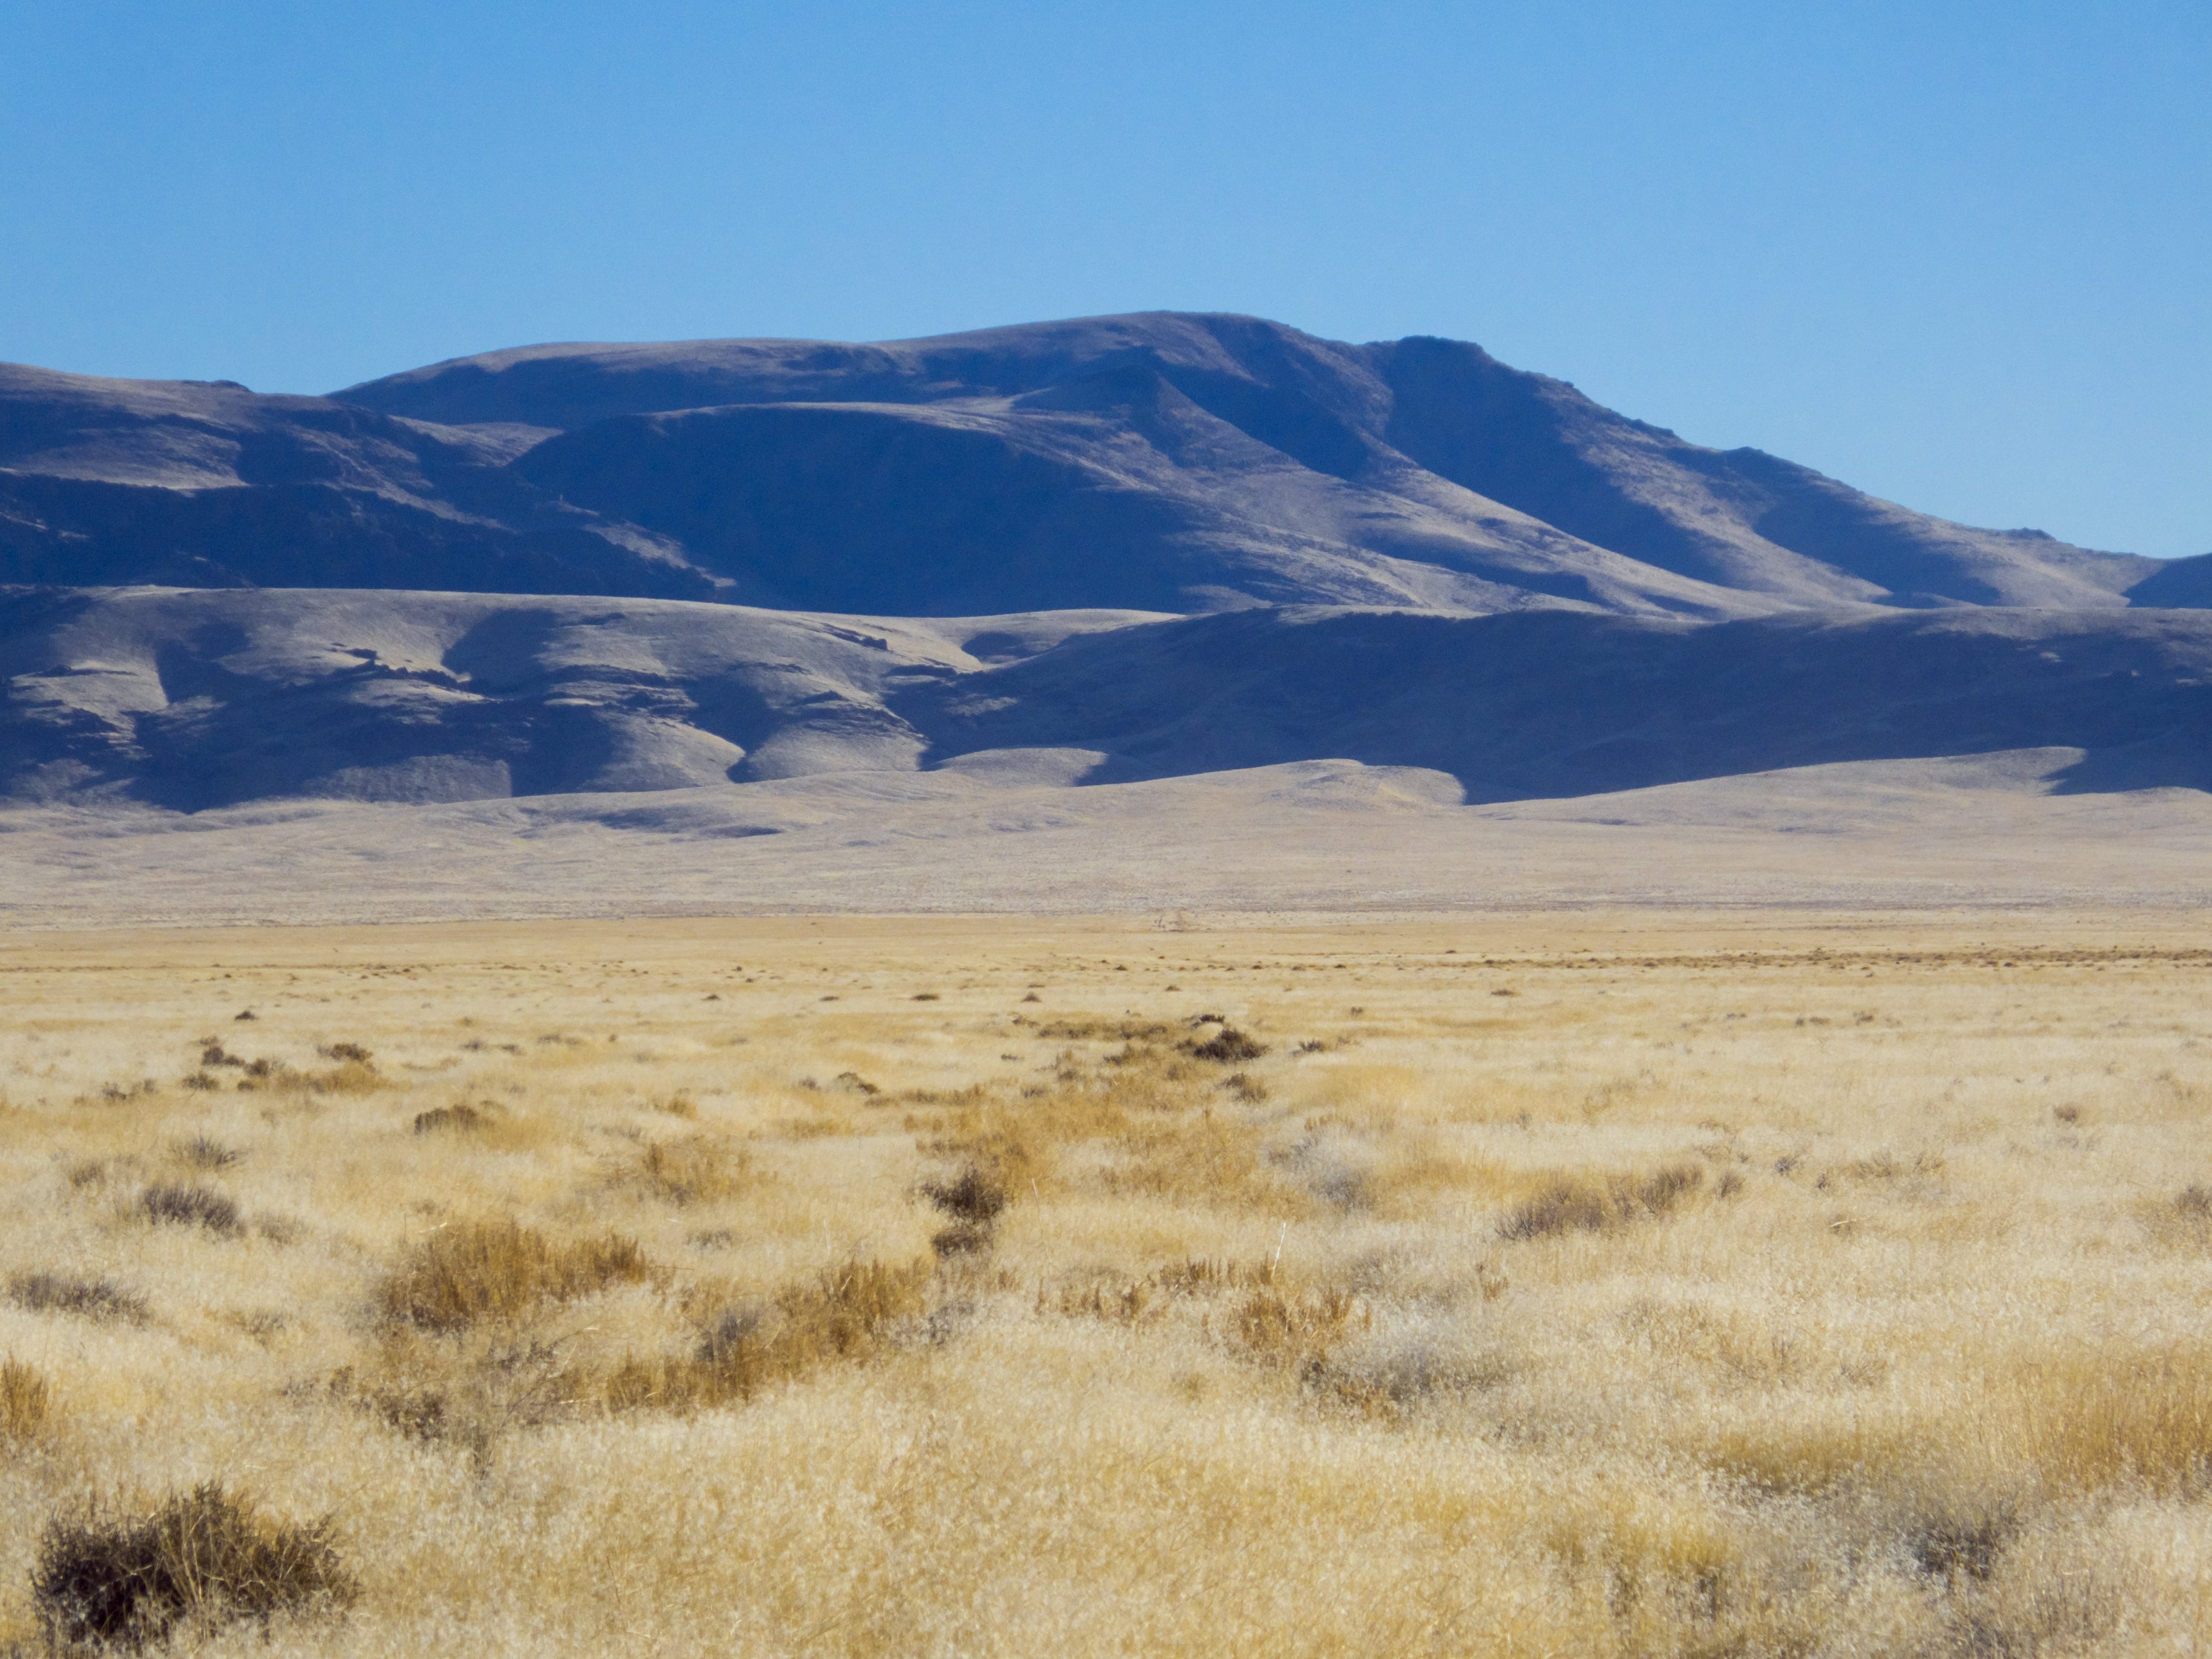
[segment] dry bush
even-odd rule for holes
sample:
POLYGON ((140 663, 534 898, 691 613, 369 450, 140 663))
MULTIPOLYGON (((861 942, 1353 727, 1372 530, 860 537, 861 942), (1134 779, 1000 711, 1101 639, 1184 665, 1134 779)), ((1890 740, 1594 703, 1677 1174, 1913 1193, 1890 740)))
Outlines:
POLYGON ((49 1640, 64 1648, 94 1644, 137 1649, 161 1643, 186 1620, 209 1625, 249 1619, 265 1626, 277 1613, 348 1607, 358 1589, 337 1557, 329 1518, 305 1525, 277 1520, 260 1512, 252 1500, 211 1481, 167 1498, 149 1515, 115 1518, 95 1513, 82 1520, 50 1522, 40 1540, 33 1573, 33 1595, 49 1640))
POLYGON ((694 1354, 679 1359, 626 1358, 605 1385, 605 1399, 614 1410, 651 1408, 683 1412, 740 1402, 769 1384, 793 1380, 829 1364, 866 1360, 884 1350, 893 1326, 923 1311, 933 1266, 927 1259, 902 1267, 875 1261, 848 1263, 787 1288, 765 1309, 728 1309, 709 1322, 694 1354))
POLYGON ((996 1219, 1006 1206, 1006 1193, 999 1181, 984 1170, 971 1164, 952 1182, 925 1182, 921 1191, 935 1206, 954 1218, 952 1224, 933 1234, 931 1242, 933 1252, 941 1258, 976 1254, 988 1249, 993 1242, 996 1219))
POLYGON ((358 1043, 342 1042, 318 1047, 318 1054, 326 1060, 368 1066, 374 1059, 371 1051, 358 1043))
POLYGON ((91 1279, 42 1272, 15 1275, 9 1282, 8 1296, 15 1304, 32 1311, 65 1311, 96 1320, 120 1319, 132 1322, 143 1322, 149 1312, 145 1299, 103 1279, 91 1279))
POLYGON ((650 1142, 646 1147, 638 1164, 640 1176, 650 1193, 679 1206, 729 1198, 744 1187, 750 1162, 744 1152, 713 1139, 696 1136, 681 1140, 650 1142))
POLYGON ((1233 1309, 1228 1334, 1232 1345, 1243 1356, 1269 1366, 1294 1372, 1307 1381, 1319 1380, 1333 1351, 1351 1330, 1371 1328, 1372 1312, 1354 1295, 1337 1287, 1325 1287, 1289 1295, 1271 1288, 1254 1291, 1233 1309))
POLYGON ((343 1367, 328 1380, 331 1395, 350 1401, 410 1439, 458 1445, 482 1464, 496 1442, 506 1434, 573 1418, 592 1387, 584 1364, 566 1351, 566 1345, 532 1337, 514 1340, 410 1337, 404 1331, 390 1334, 365 1375, 343 1367))
POLYGON ((412 1133, 417 1135, 472 1130, 483 1127, 487 1120, 487 1114, 468 1103, 459 1103, 450 1106, 432 1109, 416 1114, 412 1120, 412 1133))
POLYGON ((995 1221, 1008 1203, 1005 1187, 986 1170, 970 1164, 954 1182, 926 1182, 921 1191, 935 1206, 963 1223, 986 1227, 995 1221))
POLYGON ((380 1287, 380 1310, 392 1320, 433 1332, 455 1332, 482 1321, 514 1319, 544 1302, 563 1302, 596 1292, 613 1284, 642 1282, 655 1273, 636 1241, 611 1233, 600 1237, 559 1243, 513 1220, 459 1224, 434 1235, 412 1249, 380 1287))
POLYGON ((1563 1176, 1553 1176, 1537 1192, 1512 1206, 1497 1224, 1500 1237, 1511 1242, 1557 1237, 1572 1231, 1602 1231, 1641 1218, 1667 1215, 1703 1185, 1704 1170, 1697 1165, 1676 1164, 1665 1167, 1647 1176, 1620 1176, 1604 1180, 1563 1176))
POLYGON ((233 1200, 209 1188, 163 1183, 149 1187, 140 1195, 139 1210, 155 1224, 196 1225, 224 1236, 236 1235, 240 1226, 239 1212, 233 1200))
POLYGON ((44 1425, 52 1404, 47 1380, 28 1364, 11 1358, 0 1362, 0 1441, 15 1441, 30 1438, 44 1425))
POLYGON ((1197 1059, 1222 1063, 1234 1063, 1252 1060, 1264 1056, 1267 1051, 1266 1047, 1247 1034, 1232 1026, 1224 1026, 1212 1038, 1191 1045, 1189 1051, 1197 1059))

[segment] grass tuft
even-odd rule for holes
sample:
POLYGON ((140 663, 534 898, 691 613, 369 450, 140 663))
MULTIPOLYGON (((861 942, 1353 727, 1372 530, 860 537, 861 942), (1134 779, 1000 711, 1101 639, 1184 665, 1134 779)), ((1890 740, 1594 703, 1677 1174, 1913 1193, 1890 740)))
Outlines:
POLYGON ((1516 1242, 1557 1237, 1574 1231, 1604 1231, 1641 1218, 1667 1215, 1702 1185, 1705 1172, 1696 1165, 1674 1164, 1644 1177, 1618 1176, 1601 1181, 1583 1177, 1554 1176, 1534 1194, 1511 1207, 1498 1224, 1500 1238, 1516 1242))
POLYGON ((45 1377, 28 1364, 11 1358, 0 1362, 0 1441, 19 1441, 30 1438, 43 1427, 51 1407, 50 1388, 45 1377))
POLYGON ((704 1137, 696 1136, 679 1140, 648 1143, 640 1161, 640 1172, 650 1192, 678 1206, 728 1198, 743 1188, 749 1162, 744 1153, 704 1137))
POLYGON ((380 1288, 380 1310, 389 1319, 433 1332, 459 1331, 482 1321, 512 1319, 544 1303, 570 1301, 617 1284, 641 1282, 653 1278, 653 1269, 636 1241, 612 1233, 596 1238, 559 1243, 512 1220, 461 1224, 435 1234, 411 1249, 380 1288))
POLYGON ((934 1264, 927 1259, 902 1267, 875 1261, 848 1263, 783 1290, 768 1309, 727 1309, 709 1322, 693 1356, 674 1360, 626 1358, 607 1381, 605 1397, 613 1410, 650 1408, 684 1412, 739 1403, 769 1385, 793 1380, 829 1364, 866 1361, 884 1351, 895 1325, 922 1312, 934 1264))
POLYGON ((412 1120, 412 1131, 416 1135, 471 1130, 482 1127, 487 1115, 473 1105, 462 1103, 450 1106, 431 1109, 416 1114, 412 1120))

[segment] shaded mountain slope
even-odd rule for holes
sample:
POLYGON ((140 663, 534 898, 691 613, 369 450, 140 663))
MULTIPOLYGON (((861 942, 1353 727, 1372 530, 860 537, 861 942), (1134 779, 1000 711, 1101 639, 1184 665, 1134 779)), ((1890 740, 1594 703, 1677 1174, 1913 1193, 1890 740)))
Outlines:
POLYGON ((261 397, 230 384, 132 382, 0 368, 0 581, 410 588, 719 599, 785 608, 939 616, 1088 606, 1206 612, 1274 604, 1358 605, 1475 614, 1561 609, 1716 621, 1845 604, 2122 608, 2139 584, 2165 604, 2199 604, 2206 589, 2146 561, 1930 520, 1755 451, 1712 452, 1600 408, 1561 383, 1504 367, 1472 345, 1431 339, 1344 345, 1249 317, 1146 313, 871 345, 773 340, 526 348, 432 366, 324 398, 261 397))
POLYGON ((72 584, 155 580, 198 586, 462 586, 492 591, 715 597, 723 586, 689 564, 677 548, 647 533, 559 505, 514 477, 506 465, 546 433, 497 425, 464 430, 394 418, 324 398, 260 396, 228 383, 117 381, 0 365, 0 580, 72 584))
POLYGON ((1485 617, 1291 607, 1185 619, 1103 612, 921 621, 810 615, 679 602, 400 592, 16 590, 0 598, 0 792, 20 800, 136 799, 185 810, 285 799, 460 800, 950 768, 1107 783, 1328 758, 1446 771, 1476 800, 1577 795, 1778 768, 2055 748, 2083 751, 2063 784, 2079 790, 2212 786, 2212 615, 2186 611, 1793 614, 1714 626, 1575 611, 1485 617))
POLYGON ((1404 495, 1401 473, 1424 473, 1590 544, 1698 581, 1802 604, 2117 605, 2160 562, 2077 549, 2035 532, 1974 530, 1899 507, 1756 450, 1712 451, 1601 408, 1560 381, 1505 368, 1472 344, 1427 337, 1363 347, 1325 341, 1261 319, 1146 313, 856 347, 822 342, 713 341, 647 345, 556 345, 485 354, 369 383, 338 395, 369 407, 441 421, 520 421, 574 428, 625 415, 734 403, 946 403, 1012 399, 1137 368, 1158 374, 1195 406, 1310 472, 1404 495))

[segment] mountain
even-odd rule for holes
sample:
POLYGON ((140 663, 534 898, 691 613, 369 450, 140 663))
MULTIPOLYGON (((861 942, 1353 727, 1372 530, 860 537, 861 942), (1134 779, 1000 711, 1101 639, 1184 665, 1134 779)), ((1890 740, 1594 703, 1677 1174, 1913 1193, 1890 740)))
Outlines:
POLYGON ((0 369, 0 580, 28 584, 429 589, 712 600, 782 609, 931 617, 1104 607, 1192 614, 1266 605, 1351 605, 1471 616, 1545 610, 1717 622, 1839 605, 2106 609, 2212 602, 2212 573, 2065 545, 2036 532, 1975 530, 1908 511, 1756 450, 1713 451, 1602 409, 1563 383, 1503 366, 1472 344, 1428 338, 1349 346, 1249 317, 1148 313, 872 345, 771 340, 529 347, 431 366, 319 398, 261 397, 229 384, 112 381, 27 368, 0 369))
POLYGON ((0 795, 20 801, 133 801, 185 811, 275 799, 427 802, 678 791, 832 775, 994 773, 1053 783, 1127 783, 1329 759, 1449 775, 1464 799, 1491 802, 1584 795, 1785 769, 2064 748, 2076 752, 2049 780, 2061 792, 2212 786, 2212 612, 1972 611, 1786 614, 1718 624, 1569 611, 1471 617, 1303 606, 1184 617, 1098 611, 957 619, 832 617, 691 602, 368 592, 140 590, 0 593, 0 795))

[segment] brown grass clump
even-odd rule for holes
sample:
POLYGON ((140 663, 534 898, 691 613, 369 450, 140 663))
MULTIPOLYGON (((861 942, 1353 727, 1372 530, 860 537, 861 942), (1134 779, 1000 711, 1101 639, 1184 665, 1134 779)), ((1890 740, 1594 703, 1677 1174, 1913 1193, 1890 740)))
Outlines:
POLYGON ((391 1085, 374 1065, 368 1050, 356 1043, 344 1042, 320 1047, 319 1054, 339 1062, 325 1072, 304 1072, 268 1057, 250 1060, 231 1053, 215 1037, 201 1038, 200 1070, 184 1080, 187 1089, 207 1090, 221 1086, 213 1073, 221 1067, 239 1071, 238 1091, 323 1095, 354 1095, 372 1092, 391 1085))
POLYGON ((1559 1236, 1572 1231, 1602 1231, 1641 1218, 1668 1215, 1702 1185, 1705 1172, 1698 1166, 1676 1164, 1640 1178, 1628 1175, 1601 1181, 1562 1176, 1553 1178, 1534 1194, 1511 1207, 1498 1224, 1498 1237, 1509 1241, 1524 1241, 1559 1236))
POLYGON ((240 1214, 234 1201, 210 1188, 162 1183, 148 1188, 140 1198, 139 1209, 151 1221, 157 1224, 197 1225, 222 1235, 234 1235, 240 1230, 240 1214))
POLYGON ((216 1481, 169 1497, 148 1516, 52 1522, 41 1538, 33 1573, 33 1595, 50 1642, 64 1648, 94 1644, 139 1650, 164 1641, 187 1620, 210 1624, 252 1619, 265 1626, 277 1613, 348 1607, 358 1590, 337 1556, 329 1518, 304 1525, 271 1518, 216 1481))
POLYGON ((727 1309, 709 1323, 693 1356, 676 1360, 625 1359, 605 1384, 605 1400, 617 1411, 647 1407, 684 1412, 740 1402, 769 1384, 793 1380, 827 1364, 863 1361, 884 1349, 892 1327, 923 1310, 933 1264, 926 1260, 901 1267, 877 1261, 848 1263, 781 1291, 769 1309, 727 1309))
POLYGON ((1272 1367, 1294 1372, 1305 1381, 1319 1380, 1333 1351, 1351 1329, 1371 1325, 1371 1315, 1357 1297, 1337 1287, 1325 1287, 1301 1293, 1287 1293, 1271 1288, 1258 1289, 1243 1298, 1233 1310, 1229 1334, 1232 1345, 1246 1357, 1272 1367))
POLYGON ((486 1114, 473 1105, 459 1103, 451 1106, 431 1109, 416 1114, 412 1120, 412 1132, 416 1135, 472 1130, 482 1127, 486 1121, 486 1114))
POLYGON ((40 1272, 15 1275, 8 1283, 9 1299, 29 1311, 64 1311, 96 1320, 120 1319, 138 1323, 148 1316, 148 1305, 143 1297, 121 1289, 105 1279, 89 1279, 70 1275, 40 1272))
POLYGON ((2164 1497, 2196 1498, 2212 1494, 2212 1349, 2190 1345, 2151 1352, 2087 1351, 2033 1361, 2021 1367, 2012 1382, 2031 1457, 2048 1481, 2062 1490, 2093 1491, 2116 1485, 2139 1484, 2164 1497))
POLYGON ((692 1137, 685 1139, 648 1143, 640 1160, 639 1170, 648 1189, 657 1196, 680 1206, 731 1197, 743 1188, 749 1162, 744 1153, 704 1137, 692 1137))
POLYGON ((46 1379, 31 1364, 11 1358, 0 1362, 0 1441, 17 1441, 29 1438, 43 1426, 51 1408, 50 1388, 46 1379))
POLYGON ((481 1321, 514 1318, 543 1303, 573 1300, 616 1284, 646 1281, 654 1276, 652 1267, 636 1241, 611 1233, 599 1238, 559 1243, 513 1220, 465 1224, 441 1231, 415 1248, 381 1286, 380 1301, 386 1317, 432 1332, 458 1331, 481 1321))

